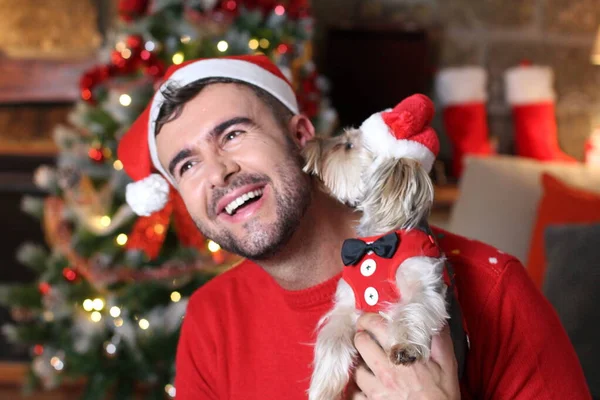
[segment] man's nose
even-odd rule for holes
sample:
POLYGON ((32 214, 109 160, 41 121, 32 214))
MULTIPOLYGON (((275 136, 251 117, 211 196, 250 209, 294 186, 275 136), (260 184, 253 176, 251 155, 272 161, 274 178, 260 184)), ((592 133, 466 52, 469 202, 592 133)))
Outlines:
POLYGON ((239 165, 228 157, 223 157, 217 154, 213 154, 206 162, 206 178, 212 187, 220 187, 225 186, 232 175, 239 171, 239 165))

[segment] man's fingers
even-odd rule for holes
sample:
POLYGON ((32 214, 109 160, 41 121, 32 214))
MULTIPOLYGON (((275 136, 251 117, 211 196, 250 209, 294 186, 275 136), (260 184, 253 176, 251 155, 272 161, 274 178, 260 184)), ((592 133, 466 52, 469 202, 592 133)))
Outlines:
POLYGON ((371 313, 364 313, 357 319, 357 330, 365 330, 369 332, 373 335, 375 339, 381 346, 385 346, 386 342, 388 339, 388 322, 384 318, 377 314, 371 313))
POLYGON ((355 382, 361 392, 368 395, 374 391, 379 385, 378 380, 372 372, 367 369, 364 365, 359 365, 355 372, 355 382))
POLYGON ((454 353, 454 349, 450 331, 449 325, 445 324, 439 335, 433 335, 431 347, 431 356, 440 366, 444 371, 451 372, 457 371, 458 367, 456 358, 454 353))
POLYGON ((358 392, 353 395, 352 400, 368 400, 368 399, 365 394, 361 392, 358 392))
POLYGON ((358 331, 354 338, 354 343, 357 350, 366 364, 371 370, 376 375, 380 374, 383 369, 386 366, 387 360, 386 354, 373 338, 365 331, 358 331))

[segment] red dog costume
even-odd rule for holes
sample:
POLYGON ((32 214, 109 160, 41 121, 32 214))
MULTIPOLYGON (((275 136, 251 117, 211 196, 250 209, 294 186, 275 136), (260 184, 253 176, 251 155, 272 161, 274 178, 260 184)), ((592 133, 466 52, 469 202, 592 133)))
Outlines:
MULTIPOLYGON (((396 272, 403 262, 409 258, 420 256, 439 258, 442 254, 432 236, 418 229, 398 230, 379 237, 373 237, 345 240, 342 250, 342 258, 345 265, 342 276, 345 281, 351 286, 355 294, 356 308, 365 312, 375 312, 382 311, 386 303, 394 303, 400 300, 401 294, 396 285, 396 272)), ((446 270, 444 276, 447 285, 450 286, 450 281, 446 270)))

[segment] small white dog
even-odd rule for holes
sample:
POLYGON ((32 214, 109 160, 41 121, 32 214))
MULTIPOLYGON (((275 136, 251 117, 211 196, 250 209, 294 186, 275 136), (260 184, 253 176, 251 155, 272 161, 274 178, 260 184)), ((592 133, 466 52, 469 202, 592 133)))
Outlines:
POLYGON ((388 341, 380 344, 388 355, 392 363, 408 365, 418 360, 429 359, 432 336, 441 329, 449 316, 446 308, 445 259, 425 223, 433 202, 433 185, 428 175, 439 149, 439 143, 435 131, 429 126, 434 114, 433 102, 424 95, 414 95, 399 103, 394 109, 372 115, 357 129, 348 129, 342 135, 326 139, 315 139, 308 144, 304 154, 306 161, 305 172, 317 175, 331 195, 340 201, 357 208, 362 214, 357 231, 359 238, 345 240, 341 254, 345 265, 343 274, 337 288, 334 307, 319 322, 314 361, 314 368, 309 391, 309 400, 338 400, 346 387, 358 354, 353 343, 356 321, 361 312, 377 312, 389 321, 388 341))

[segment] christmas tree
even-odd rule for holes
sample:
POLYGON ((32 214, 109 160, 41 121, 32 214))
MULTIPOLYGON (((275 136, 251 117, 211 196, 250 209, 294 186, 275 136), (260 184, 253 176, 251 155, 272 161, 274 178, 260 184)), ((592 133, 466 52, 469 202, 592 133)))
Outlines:
POLYGON ((30 391, 40 387, 50 389, 74 381, 85 383, 83 399, 101 399, 111 394, 118 398, 131 398, 138 387, 150 398, 175 397, 174 364, 179 330, 189 296, 200 286, 238 260, 199 233, 179 197, 173 196, 164 209, 147 217, 137 217, 125 202, 125 187, 130 181, 116 155, 118 140, 150 100, 168 66, 193 58, 262 53, 272 58, 293 83, 302 111, 312 119, 320 135, 330 134, 335 124, 335 112, 328 106, 326 80, 319 76, 311 59, 311 39, 312 21, 306 0, 119 0, 118 5, 119 19, 100 56, 99 64, 85 73, 80 80, 81 95, 66 124, 56 127, 54 139, 59 149, 55 166, 41 166, 35 173, 35 183, 49 194, 43 198, 24 197, 22 204, 23 210, 40 219, 46 244, 25 243, 18 251, 19 261, 37 272, 36 283, 0 288, 0 301, 11 309, 14 322, 2 328, 8 340, 31 351, 32 362, 25 388, 30 391))

